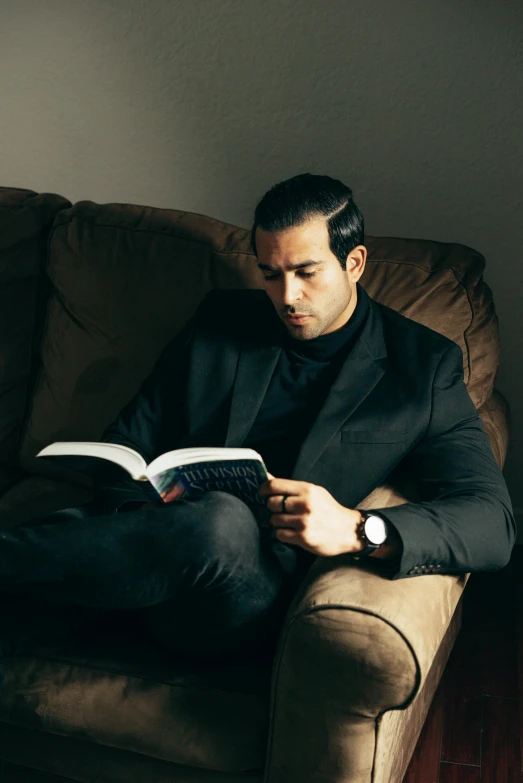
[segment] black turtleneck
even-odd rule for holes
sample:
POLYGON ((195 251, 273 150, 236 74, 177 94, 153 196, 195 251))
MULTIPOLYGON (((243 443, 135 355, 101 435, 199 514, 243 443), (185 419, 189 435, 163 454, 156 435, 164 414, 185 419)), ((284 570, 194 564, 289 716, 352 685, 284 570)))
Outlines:
POLYGON ((282 351, 257 417, 243 445, 257 450, 262 456, 269 472, 279 478, 290 478, 301 445, 321 407, 334 380, 357 338, 367 317, 369 308, 367 295, 357 282, 357 305, 349 321, 340 330, 308 340, 296 340, 285 331, 282 342, 282 351))

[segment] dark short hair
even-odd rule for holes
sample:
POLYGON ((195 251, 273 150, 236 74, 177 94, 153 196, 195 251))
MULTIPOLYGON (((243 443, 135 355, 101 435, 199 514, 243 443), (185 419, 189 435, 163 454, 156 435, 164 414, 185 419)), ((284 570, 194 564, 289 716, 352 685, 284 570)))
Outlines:
POLYGON ((256 207, 251 235, 251 245, 256 255, 255 231, 258 227, 266 231, 279 231, 300 225, 312 218, 323 216, 327 219, 330 248, 345 270, 347 256, 356 246, 364 243, 364 222, 363 217, 352 197, 352 190, 340 181, 327 176, 304 173, 276 184, 264 195, 256 207))

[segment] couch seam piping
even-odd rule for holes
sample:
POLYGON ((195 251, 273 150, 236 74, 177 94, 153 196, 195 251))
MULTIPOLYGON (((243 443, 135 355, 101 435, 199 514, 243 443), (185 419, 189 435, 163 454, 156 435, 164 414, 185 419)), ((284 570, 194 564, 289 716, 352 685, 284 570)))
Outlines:
POLYGON ((263 783, 269 783, 267 777, 270 761, 273 749, 275 705, 276 701, 275 696, 277 689, 277 683, 279 679, 284 648, 292 626, 300 618, 325 610, 335 609, 352 611, 375 617, 381 620, 394 630, 403 639, 413 658, 415 665, 415 682, 410 696, 400 705, 380 712, 374 721, 387 711, 391 709, 406 709, 413 701, 421 683, 421 669, 413 647, 404 634, 393 622, 371 611, 358 607, 339 604, 322 604, 317 606, 304 609, 294 615, 287 627, 280 648, 282 652, 278 656, 276 663, 276 669, 271 690, 271 706, 269 718, 269 729, 268 748, 263 783))

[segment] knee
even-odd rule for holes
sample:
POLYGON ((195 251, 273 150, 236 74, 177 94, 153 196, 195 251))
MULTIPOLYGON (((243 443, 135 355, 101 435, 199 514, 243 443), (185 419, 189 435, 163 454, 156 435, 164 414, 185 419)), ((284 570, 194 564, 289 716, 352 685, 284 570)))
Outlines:
POLYGON ((243 520, 248 522, 254 519, 252 512, 248 505, 239 498, 229 493, 220 491, 207 492, 200 500, 196 501, 197 505, 207 517, 213 520, 231 519, 238 520, 243 520))
POLYGON ((251 509, 241 500, 236 496, 223 492, 208 492, 203 499, 198 501, 199 509, 199 518, 203 532, 211 539, 218 544, 222 541, 250 542, 258 538, 258 527, 251 509))
POLYGON ((255 518, 249 507, 238 498, 228 493, 220 492, 209 492, 196 501, 190 501, 191 505, 190 513, 184 516, 183 535, 185 541, 193 543, 193 552, 200 552, 205 559, 214 559, 234 561, 238 558, 249 559, 258 555, 259 545, 259 529, 255 518))

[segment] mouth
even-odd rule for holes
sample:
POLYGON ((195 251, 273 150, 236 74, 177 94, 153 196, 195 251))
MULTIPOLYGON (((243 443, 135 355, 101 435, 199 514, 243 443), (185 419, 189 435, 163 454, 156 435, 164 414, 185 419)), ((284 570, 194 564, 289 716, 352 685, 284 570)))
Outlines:
POLYGON ((305 323, 310 316, 308 315, 292 314, 288 314, 284 317, 290 324, 295 325, 299 325, 305 323))

